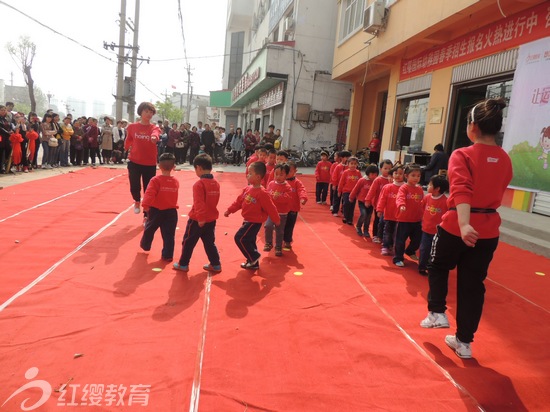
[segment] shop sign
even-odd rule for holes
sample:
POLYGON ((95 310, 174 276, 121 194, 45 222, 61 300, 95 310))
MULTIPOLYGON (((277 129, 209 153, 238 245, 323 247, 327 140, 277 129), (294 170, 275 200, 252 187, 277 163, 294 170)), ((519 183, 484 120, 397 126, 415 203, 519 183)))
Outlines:
POLYGON ((245 73, 239 81, 235 86, 232 91, 232 101, 235 102, 241 94, 242 94, 246 91, 259 79, 260 75, 260 69, 259 67, 250 73, 245 73))
POLYGON ((263 110, 273 107, 282 103, 284 94, 284 82, 282 82, 277 85, 265 93, 260 95, 258 104, 260 109, 263 110))
POLYGON ((516 14, 484 27, 445 44, 431 49, 409 59, 402 59, 400 75, 401 80, 420 75, 439 69, 469 61, 539 39, 550 36, 550 6, 548 2, 544 3, 534 8, 516 14))

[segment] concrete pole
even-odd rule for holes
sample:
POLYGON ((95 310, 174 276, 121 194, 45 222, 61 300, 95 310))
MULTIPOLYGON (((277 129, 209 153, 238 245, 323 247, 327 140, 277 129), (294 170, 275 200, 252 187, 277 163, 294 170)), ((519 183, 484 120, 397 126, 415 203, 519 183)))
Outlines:
POLYGON ((136 103, 135 99, 135 95, 137 83, 137 63, 138 45, 139 23, 140 4, 140 0, 136 0, 135 5, 134 33, 133 40, 133 47, 131 67, 131 75, 132 93, 128 106, 128 113, 130 122, 134 122, 135 118, 135 107, 136 103))
POLYGON ((191 70, 189 64, 187 66, 187 74, 188 78, 187 85, 187 99, 186 118, 186 122, 189 122, 190 118, 191 95, 191 79, 190 81, 191 75, 191 70))
POLYGON ((122 96, 123 98, 124 75, 124 55, 125 51, 124 47, 125 39, 126 13, 126 0, 121 0, 120 24, 119 43, 117 77, 116 107, 116 111, 115 115, 117 120, 122 118, 123 107, 123 103, 122 96))

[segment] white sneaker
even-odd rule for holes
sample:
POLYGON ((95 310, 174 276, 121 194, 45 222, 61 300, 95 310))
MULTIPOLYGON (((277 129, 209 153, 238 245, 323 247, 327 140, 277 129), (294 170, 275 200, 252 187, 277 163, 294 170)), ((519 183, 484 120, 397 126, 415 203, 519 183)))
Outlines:
POLYGON ((135 202, 134 205, 134 212, 135 214, 139 214, 140 212, 140 202, 135 202))
POLYGON ((424 328, 449 328, 449 324, 448 319, 446 314, 444 313, 429 312, 426 318, 420 322, 420 326, 424 328))
POLYGON ((464 343, 459 340, 455 335, 446 335, 445 341, 448 346, 455 351, 456 355, 461 358, 466 359, 472 358, 472 351, 469 343, 464 343))

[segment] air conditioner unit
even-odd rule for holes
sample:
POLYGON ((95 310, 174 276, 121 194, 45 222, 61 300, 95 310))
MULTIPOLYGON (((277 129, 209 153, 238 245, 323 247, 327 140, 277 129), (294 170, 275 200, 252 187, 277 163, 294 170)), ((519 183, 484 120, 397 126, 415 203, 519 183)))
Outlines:
POLYGON ((295 23, 293 18, 291 17, 286 17, 284 20, 283 28, 284 28, 285 33, 288 32, 292 31, 294 29, 294 25, 295 23))
POLYGON ((269 44, 271 42, 269 37, 265 37, 267 38, 264 38, 262 44, 262 48, 269 44))
POLYGON ((375 0, 372 4, 367 7, 364 13, 364 18, 363 31, 371 34, 375 34, 380 31, 384 31, 386 20, 385 22, 386 13, 385 4, 384 0, 375 0))

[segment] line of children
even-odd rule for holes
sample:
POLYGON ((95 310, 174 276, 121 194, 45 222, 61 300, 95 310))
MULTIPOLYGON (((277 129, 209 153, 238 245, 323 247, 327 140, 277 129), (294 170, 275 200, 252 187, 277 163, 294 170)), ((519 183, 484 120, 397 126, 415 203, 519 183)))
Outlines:
MULTIPOLYGON (((366 169, 365 176, 360 179, 355 186, 349 196, 350 201, 357 201, 360 213, 360 215, 356 224, 356 230, 359 236, 363 236, 370 239, 369 228, 373 211, 373 206, 371 205, 367 206, 365 203, 366 197, 374 181, 378 176, 379 170, 376 165, 369 165, 366 169)), ((374 224, 373 231, 375 234, 376 222, 374 224)))
POLYGON ((397 226, 397 207, 396 200, 399 189, 404 183, 404 169, 402 165, 398 164, 391 169, 391 172, 393 183, 387 184, 382 188, 376 208, 379 218, 383 219, 384 223, 381 254, 385 256, 391 255, 393 252, 395 227, 397 226))
POLYGON ((339 157, 340 163, 336 164, 333 168, 331 172, 332 196, 332 202, 331 211, 334 217, 339 217, 338 213, 340 209, 341 205, 341 196, 338 194, 342 192, 338 188, 342 174, 347 168, 347 164, 348 160, 351 156, 351 153, 348 151, 340 151, 339 157))

